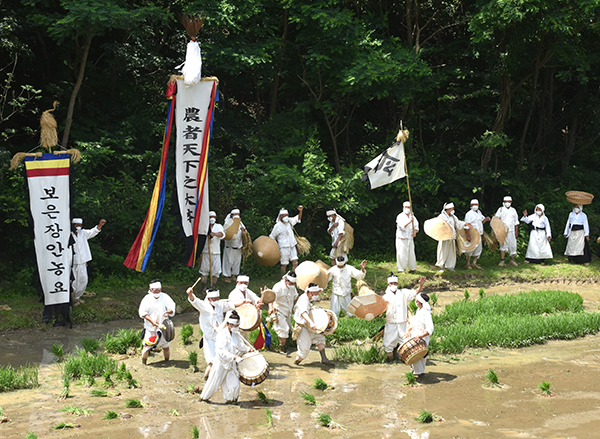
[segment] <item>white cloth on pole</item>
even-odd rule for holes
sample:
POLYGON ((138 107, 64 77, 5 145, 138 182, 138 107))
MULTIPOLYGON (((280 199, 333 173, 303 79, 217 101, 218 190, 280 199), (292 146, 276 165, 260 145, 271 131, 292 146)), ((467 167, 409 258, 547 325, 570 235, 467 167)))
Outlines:
POLYGON ((406 176, 405 169, 405 159, 404 146, 403 142, 395 142, 392 146, 369 162, 364 168, 365 175, 369 180, 371 189, 386 185, 406 176))

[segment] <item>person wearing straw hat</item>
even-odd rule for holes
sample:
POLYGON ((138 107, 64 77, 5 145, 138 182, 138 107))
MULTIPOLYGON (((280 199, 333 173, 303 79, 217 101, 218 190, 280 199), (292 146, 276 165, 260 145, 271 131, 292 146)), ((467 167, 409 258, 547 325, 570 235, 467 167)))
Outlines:
POLYGON ((220 293, 218 290, 211 288, 207 290, 205 299, 201 300, 194 295, 193 288, 189 287, 186 291, 190 304, 199 311, 199 322, 203 337, 202 345, 207 366, 204 376, 204 380, 208 378, 216 355, 216 339, 218 327, 222 324, 225 313, 245 303, 251 303, 250 299, 237 302, 229 301, 220 301, 220 293))
POLYGON ((553 258, 550 242, 552 237, 549 220, 545 214, 545 208, 543 204, 538 204, 535 208, 535 213, 528 216, 527 210, 523 210, 523 216, 520 221, 531 224, 532 228, 526 254, 525 263, 544 263, 545 259, 549 259, 553 258))
MULTIPOLYGON (((479 209, 479 203, 477 199, 472 199, 470 203, 470 209, 465 216, 465 223, 470 223, 473 227, 481 236, 484 231, 483 224, 490 221, 490 217, 485 217, 479 209)), ((466 253, 466 268, 470 270, 473 268, 482 269, 482 266, 477 265, 477 261, 482 252, 483 242, 482 238, 473 251, 466 253), (473 259, 472 265, 470 262, 471 256, 473 259)))
POLYGON ((398 277, 391 273, 387 279, 388 285, 383 298, 388 304, 386 312, 386 323, 384 328, 383 343, 384 349, 387 355, 386 362, 392 362, 397 354, 396 347, 403 342, 407 331, 408 309, 408 303, 415 299, 416 295, 421 293, 426 279, 422 275, 419 279, 419 284, 417 290, 407 289, 402 289, 398 290, 398 277))
POLYGON ((517 242, 519 222, 519 218, 515 208, 512 205, 512 196, 505 196, 503 200, 503 205, 497 211, 495 216, 501 219, 508 229, 504 244, 500 244, 500 248, 501 260, 498 266, 505 266, 505 255, 508 251, 510 258, 509 265, 518 266, 518 263, 514 260, 517 253, 517 242))
POLYGON ((411 210, 411 205, 409 201, 403 202, 403 210, 396 218, 396 245, 397 271, 401 273, 408 271, 412 272, 416 270, 416 260, 414 243, 414 239, 419 230, 419 223, 411 210))
POLYGON ((280 252, 281 275, 283 276, 287 270, 287 266, 291 260, 292 266, 292 271, 295 271, 298 264, 298 256, 296 248, 297 241, 294 234, 293 226, 301 222, 303 210, 303 206, 299 205, 298 208, 298 214, 294 217, 289 217, 289 212, 285 209, 281 209, 277 217, 276 222, 269 236, 269 237, 277 242, 280 252))
POLYGON ((295 272, 291 271, 284 275, 282 279, 274 285, 272 289, 276 296, 275 301, 268 304, 268 312, 273 322, 273 327, 280 341, 280 352, 285 354, 285 345, 291 329, 291 316, 294 304, 298 298, 298 293, 296 287, 296 276, 295 272))
POLYGON ((367 260, 363 260, 360 265, 361 271, 347 264, 347 257, 339 256, 336 260, 336 264, 328 270, 328 282, 332 281, 332 292, 330 308, 338 317, 341 309, 346 313, 351 300, 352 287, 351 280, 353 278, 357 280, 363 279, 366 273, 367 260))
POLYGON ((309 283, 304 293, 298 299, 294 314, 295 326, 293 334, 293 339, 297 341, 297 351, 295 364, 299 364, 309 355, 311 344, 316 345, 321 357, 321 363, 332 367, 335 364, 327 358, 325 351, 325 337, 323 334, 314 332, 317 328, 315 324, 310 317, 310 312, 312 308, 311 302, 317 299, 323 290, 316 283, 309 283), (308 328, 313 329, 310 332, 308 328))
POLYGON ((454 271, 456 263, 456 233, 457 229, 463 229, 467 230, 467 236, 469 241, 470 241, 468 229, 469 230, 472 224, 461 221, 454 215, 455 211, 454 203, 450 202, 444 204, 444 207, 441 213, 438 217, 444 220, 452 228, 453 234, 452 239, 441 241, 438 242, 436 267, 439 269, 438 273, 443 273, 445 269, 452 271, 454 271))
MULTIPOLYGON (((420 292, 415 298, 415 303, 418 309, 414 316, 410 320, 410 338, 423 339, 428 347, 429 346, 430 338, 433 333, 434 329, 431 313, 431 308, 429 304, 429 296, 425 293, 420 292)), ((427 354, 425 357, 411 365, 413 373, 417 378, 421 377, 425 374, 425 370, 427 359, 427 354)))
POLYGON ((221 324, 217 333, 215 345, 216 353, 212 370, 209 376, 206 384, 201 393, 200 400, 206 402, 221 388, 224 401, 228 404, 236 403, 239 397, 241 387, 239 378, 238 365, 242 358, 243 354, 247 353, 250 349, 246 341, 242 339, 239 329, 240 317, 235 310, 228 311, 224 322, 221 324))
POLYGON ((82 229, 83 218, 72 218, 72 226, 73 230, 71 234, 74 241, 73 249, 72 282, 71 281, 73 302, 75 306, 85 302, 81 298, 84 294, 87 288, 88 280, 87 263, 92 260, 92 257, 88 241, 98 235, 107 221, 102 218, 95 227, 91 229, 82 229))
MULTIPOLYGON (((238 232, 229 240, 225 241, 224 244, 222 267, 222 272, 225 282, 231 282, 234 276, 239 275, 242 256, 242 251, 243 245, 242 234, 246 229, 242 221, 240 221, 238 232)), ((235 218, 240 218, 240 209, 235 208, 226 216, 224 223, 224 229, 227 229, 233 222, 235 218)))
POLYGON ((202 288, 206 284, 205 280, 207 276, 210 276, 212 271, 211 287, 215 287, 219 276, 221 272, 221 257, 220 243, 225 235, 223 226, 216 222, 216 212, 210 210, 209 215, 209 229, 208 236, 202 254, 201 266, 199 271, 203 278, 202 281, 202 288))
POLYGON ((154 280, 149 285, 149 289, 147 294, 141 301, 138 311, 140 318, 144 319, 144 329, 142 332, 143 345, 142 356, 142 363, 146 365, 150 350, 154 348, 162 348, 165 362, 170 360, 170 343, 163 338, 159 330, 164 320, 170 316, 174 316, 176 307, 174 302, 168 294, 162 292, 162 286, 160 280, 154 280))
POLYGON ((591 253, 589 245, 589 225, 587 216, 583 211, 583 205, 579 204, 574 204, 573 209, 569 216, 564 232, 564 237, 568 239, 566 248, 564 253, 568 258, 570 262, 588 265, 591 260, 591 253))
MULTIPOLYGON (((336 253, 339 244, 344 235, 345 231, 345 226, 346 222, 344 218, 339 215, 334 209, 326 211, 327 218, 329 222, 327 231, 331 235, 332 239, 332 246, 330 254, 331 265, 335 265, 336 253)), ((347 257, 347 254, 341 252, 341 256, 347 257)))

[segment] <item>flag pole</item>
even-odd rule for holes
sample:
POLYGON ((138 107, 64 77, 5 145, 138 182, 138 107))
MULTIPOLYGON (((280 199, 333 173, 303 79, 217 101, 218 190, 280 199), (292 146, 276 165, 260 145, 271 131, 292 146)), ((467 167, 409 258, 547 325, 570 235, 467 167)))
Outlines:
MULTIPOLYGON (((407 185, 407 189, 410 206, 411 220, 411 225, 413 236, 414 234, 414 217, 412 205, 412 199, 410 189, 409 178, 406 159, 406 154, 405 153, 404 164, 404 168, 406 176, 407 185)), ((402 141, 403 145, 408 138, 408 131, 405 132, 403 129, 403 120, 400 121, 401 126, 396 139, 398 141, 402 141)))

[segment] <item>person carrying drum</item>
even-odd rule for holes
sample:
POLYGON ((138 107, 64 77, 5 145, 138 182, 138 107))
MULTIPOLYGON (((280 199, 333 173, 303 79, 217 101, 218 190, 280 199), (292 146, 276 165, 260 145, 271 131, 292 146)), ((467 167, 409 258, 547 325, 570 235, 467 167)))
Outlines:
POLYGON ((207 291, 205 300, 201 300, 195 296, 191 287, 185 291, 192 306, 199 311, 199 322, 203 337, 203 347, 204 355, 207 366, 203 379, 208 379, 214 360, 216 353, 216 339, 218 327, 222 324, 225 313, 245 303, 251 303, 250 298, 240 302, 226 301, 220 301, 220 291, 211 288, 207 291))
POLYGON ((199 271, 202 276, 202 286, 206 286, 206 281, 211 275, 210 285, 213 289, 215 287, 219 276, 221 272, 221 249, 220 251, 221 241, 225 237, 224 227, 216 222, 216 212, 210 210, 209 215, 209 227, 208 234, 203 251, 202 256, 201 266, 199 271))
MULTIPOLYGON (((434 327, 431 314, 431 308, 429 304, 429 296, 425 293, 418 293, 415 298, 415 304, 417 305, 418 309, 415 315, 410 319, 410 329, 409 333, 411 338, 424 340, 427 346, 429 346, 430 338, 434 330, 434 327)), ((425 368, 427 360, 427 356, 426 356, 411 365, 414 376, 419 377, 425 374, 425 368)))
POLYGON ((281 276, 282 276, 286 273, 288 264, 291 260, 292 266, 292 271, 295 271, 298 264, 298 256, 296 247, 297 243, 294 233, 293 226, 301 222, 303 211, 303 206, 299 205, 298 208, 298 215, 294 217, 289 217, 289 212, 285 209, 280 210, 274 226, 269 236, 272 239, 276 241, 280 251, 281 276))
POLYGON ((296 288, 296 272, 290 271, 278 282, 274 285, 272 289, 276 296, 275 301, 269 304, 268 312, 272 319, 274 328, 280 342, 280 352, 285 354, 285 346, 291 327, 291 315, 294 304, 298 298, 298 294, 296 288))
MULTIPOLYGON (((230 301, 238 301, 240 302, 249 299, 253 305, 255 305, 257 309, 261 308, 263 304, 262 297, 260 298, 252 291, 248 289, 249 281, 249 276, 245 275, 239 275, 237 278, 236 288, 230 292, 229 297, 228 297, 230 301)), ((248 339, 248 331, 240 331, 244 338, 248 339)))
MULTIPOLYGON (((335 265, 336 256, 335 255, 339 245, 345 233, 345 227, 346 221, 333 209, 326 211, 327 218, 329 222, 327 231, 331 235, 332 239, 332 248, 330 254, 331 265, 335 265)), ((347 257, 346 253, 342 253, 341 256, 347 257)))
POLYGON ((158 331, 164 320, 170 316, 175 316, 176 305, 169 295, 162 292, 162 286, 160 280, 154 280, 149 285, 148 293, 142 300, 139 307, 139 315, 144 321, 144 329, 142 332, 143 345, 142 356, 142 363, 146 365, 150 350, 154 348, 162 348, 165 362, 170 360, 170 343, 164 339, 158 331))
POLYGON ((500 218, 507 228, 507 234, 504 243, 500 245, 500 250, 501 260, 498 265, 501 266, 505 266, 505 255, 507 251, 510 257, 509 264, 513 266, 518 266, 518 263, 514 260, 517 253, 517 242, 519 223, 519 218, 515 208, 512 205, 512 196, 505 196, 503 200, 503 204, 497 211, 495 215, 496 217, 500 218))
MULTIPOLYGON (((470 223, 479 235, 483 235, 484 230, 483 225, 491 220, 490 218, 483 215, 479 208, 479 203, 477 199, 472 199, 470 203, 470 210, 465 215, 464 223, 470 223)), ((470 252, 466 253, 466 268, 470 270, 474 268, 479 269, 483 268, 477 264, 477 259, 481 256, 483 245, 483 240, 480 240, 479 244, 470 252), (471 257, 473 257, 473 261, 471 265, 471 257)))
POLYGON ((387 357, 386 362, 392 362, 397 354, 397 346, 402 343, 407 331, 408 309, 408 303, 415 299, 416 295, 421 293, 426 279, 422 275, 419 279, 419 284, 417 290, 407 289, 400 289, 398 292, 398 277, 391 273, 387 280, 389 284, 383 297, 388 304, 386 312, 386 321, 383 338, 383 344, 387 357))
MULTIPOLYGON (((222 272, 225 282, 230 283, 234 276, 239 275, 242 256, 242 250, 243 244, 242 233, 247 230, 241 219, 237 233, 229 240, 224 243, 222 266, 222 272)), ((226 230, 233 223, 235 219, 240 218, 240 210, 235 207, 226 217, 224 223, 224 229, 226 230)))
POLYGON ((242 358, 242 355, 250 350, 250 348, 241 335, 239 330, 240 317, 235 310, 228 312, 223 323, 218 331, 216 339, 216 354, 213 367, 206 384, 202 391, 200 401, 208 401, 218 390, 221 387, 223 399, 229 404, 237 402, 240 392, 240 383, 237 365, 242 358))
POLYGON ((317 327, 311 319, 309 314, 312 308, 311 302, 317 299, 320 293, 324 290, 314 283, 310 283, 303 294, 298 299, 295 310, 294 319, 296 325, 293 332, 293 339, 297 341, 297 352, 295 364, 300 364, 308 355, 312 344, 317 345, 321 358, 321 363, 332 367, 335 364, 327 358, 325 351, 325 337, 322 333, 312 332, 317 330, 317 327))
POLYGON ((347 265, 347 257, 339 256, 336 261, 336 265, 332 267, 328 270, 329 281, 332 281, 331 309, 338 317, 342 308, 347 314, 347 309, 352 297, 351 296, 352 289, 351 280, 353 278, 358 280, 363 279, 366 273, 366 267, 367 261, 363 260, 360 265, 361 269, 360 271, 354 267, 347 265))

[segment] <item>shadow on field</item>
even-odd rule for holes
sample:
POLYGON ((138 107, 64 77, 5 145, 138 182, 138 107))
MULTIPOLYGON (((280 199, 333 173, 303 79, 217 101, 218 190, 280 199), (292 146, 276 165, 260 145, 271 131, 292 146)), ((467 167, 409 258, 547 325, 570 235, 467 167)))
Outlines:
POLYGON ((189 369, 189 361, 179 360, 174 360, 172 359, 166 362, 162 359, 155 362, 151 362, 149 358, 147 367, 162 368, 169 368, 173 367, 186 370, 189 369))
POLYGON ((452 374, 433 372, 427 372, 423 377, 419 379, 419 383, 424 384, 436 384, 442 382, 448 382, 453 380, 457 378, 457 376, 452 374))

